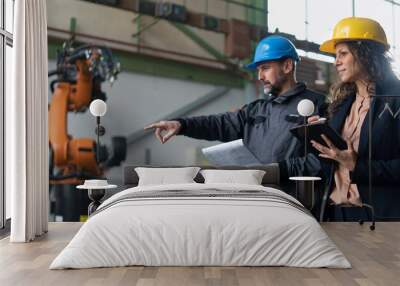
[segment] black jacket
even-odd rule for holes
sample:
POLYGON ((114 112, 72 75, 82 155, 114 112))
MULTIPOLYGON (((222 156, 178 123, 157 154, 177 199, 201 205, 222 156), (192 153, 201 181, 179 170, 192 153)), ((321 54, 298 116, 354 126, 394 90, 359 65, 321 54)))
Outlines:
MULTIPOLYGON (((362 201, 374 205, 376 217, 382 220, 396 218, 400 220, 400 81, 394 78, 377 84, 376 95, 372 100, 370 108, 363 123, 360 133, 360 137, 357 162, 354 170, 350 173, 350 177, 353 183, 357 185, 362 201), (369 189, 369 122, 370 118, 372 122, 371 137, 371 156, 372 154, 371 167, 372 197, 370 200, 369 189), (383 95, 390 95, 399 96, 398 98, 384 98, 383 95)), ((346 98, 339 106, 337 110, 330 120, 330 124, 340 135, 347 116, 355 99, 355 94, 346 98)), ((334 173, 336 169, 336 163, 331 161, 321 161, 328 186, 324 198, 326 201, 334 187, 334 173)))
POLYGON ((284 166, 283 172, 286 173, 291 170, 301 170, 304 168, 302 158, 292 159, 303 155, 300 141, 293 137, 289 130, 301 122, 301 118, 293 120, 289 115, 297 115, 297 103, 303 99, 309 99, 315 103, 315 114, 321 115, 324 111, 325 107, 325 96, 306 89, 305 83, 298 83, 294 88, 279 96, 266 99, 257 100, 249 104, 244 106, 238 112, 227 112, 221 114, 178 119, 183 126, 179 134, 199 139, 212 140, 216 140, 226 142, 242 138, 246 146, 255 156, 261 162, 265 164, 277 162, 289 162, 280 166, 284 166))

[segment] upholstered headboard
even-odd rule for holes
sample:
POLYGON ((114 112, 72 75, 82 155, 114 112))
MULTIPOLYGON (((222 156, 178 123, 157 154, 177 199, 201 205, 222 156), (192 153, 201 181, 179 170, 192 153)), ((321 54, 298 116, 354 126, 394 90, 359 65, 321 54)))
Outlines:
MULTIPOLYGON (((224 170, 253 169, 263 170, 267 173, 263 176, 262 185, 272 187, 279 188, 280 184, 280 177, 279 168, 278 164, 268 164, 270 165, 253 166, 249 167, 241 166, 221 166, 217 167, 213 166, 197 166, 203 169, 220 169, 224 170)), ((138 165, 126 165, 123 170, 123 181, 124 187, 132 187, 137 186, 139 178, 137 174, 134 169, 140 165, 138 165)), ((199 172, 195 179, 195 181, 199 183, 203 183, 204 179, 199 172)), ((182 166, 157 166, 151 165, 145 166, 141 165, 139 167, 161 167, 165 168, 170 167, 184 167, 182 166)))

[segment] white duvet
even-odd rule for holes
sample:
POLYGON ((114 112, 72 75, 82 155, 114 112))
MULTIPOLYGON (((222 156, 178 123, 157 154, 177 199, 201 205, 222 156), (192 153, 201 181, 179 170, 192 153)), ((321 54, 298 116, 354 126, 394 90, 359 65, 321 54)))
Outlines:
POLYGON ((350 263, 323 230, 314 218, 296 206, 299 202, 279 190, 260 186, 231 184, 195 184, 190 184, 138 187, 128 189, 113 196, 107 200, 99 207, 99 211, 86 222, 72 240, 50 265, 50 269, 106 267, 135 265, 156 266, 279 266, 350 268, 350 263), (265 199, 251 196, 203 197, 178 196, 173 197, 145 198, 121 200, 123 198, 151 191, 165 192, 175 190, 207 193, 210 190, 235 192, 246 191, 262 191, 273 199, 265 199))

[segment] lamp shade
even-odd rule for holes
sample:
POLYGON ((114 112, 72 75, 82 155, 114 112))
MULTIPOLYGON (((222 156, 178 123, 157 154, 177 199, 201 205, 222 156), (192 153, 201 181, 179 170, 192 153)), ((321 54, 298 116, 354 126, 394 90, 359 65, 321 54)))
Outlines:
POLYGON ((312 101, 307 99, 303 99, 298 103, 297 110, 300 115, 306 117, 306 116, 310 116, 313 114, 314 110, 314 105, 312 101))
POLYGON ((93 100, 90 105, 90 111, 93 116, 99 117, 104 116, 107 110, 107 105, 103 100, 97 99, 95 100, 93 100))

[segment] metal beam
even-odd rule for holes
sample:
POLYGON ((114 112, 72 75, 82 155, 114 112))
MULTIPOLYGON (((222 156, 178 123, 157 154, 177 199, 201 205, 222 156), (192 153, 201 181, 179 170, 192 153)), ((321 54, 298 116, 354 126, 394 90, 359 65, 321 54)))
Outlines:
MULTIPOLYGON (((202 97, 198 99, 193 102, 188 104, 169 114, 158 120, 155 120, 155 122, 162 120, 166 120, 185 116, 191 112, 221 97, 227 93, 231 89, 224 87, 219 87, 202 97)), ((128 146, 144 138, 145 137, 153 134, 154 132, 141 129, 133 133, 127 137, 127 142, 128 146)))
POLYGON ((396 1, 392 0, 384 0, 382 1, 388 2, 394 5, 399 6, 400 6, 400 3, 396 1))
POLYGON ((76 33, 77 21, 76 17, 71 17, 70 20, 70 29, 69 29, 72 34, 76 33))
POLYGON ((205 50, 212 55, 217 59, 228 63, 227 58, 220 52, 209 44, 209 43, 199 36, 185 25, 181 23, 173 22, 169 22, 176 28, 187 36, 205 50))

